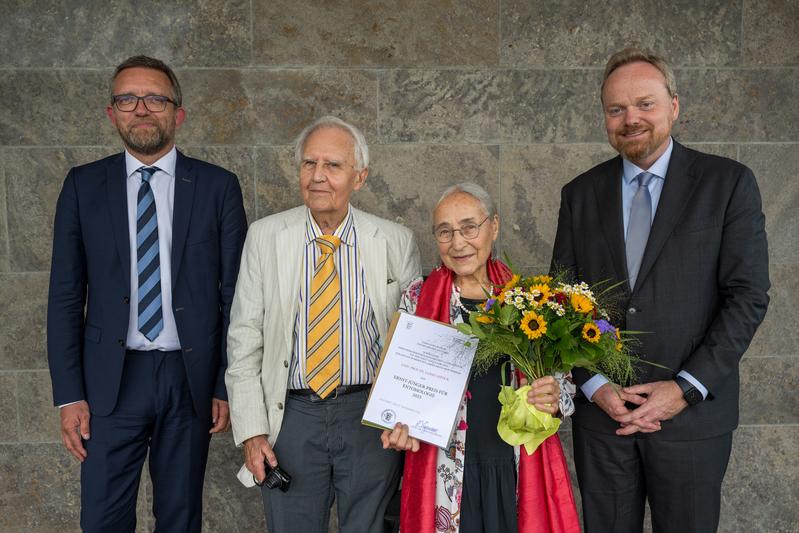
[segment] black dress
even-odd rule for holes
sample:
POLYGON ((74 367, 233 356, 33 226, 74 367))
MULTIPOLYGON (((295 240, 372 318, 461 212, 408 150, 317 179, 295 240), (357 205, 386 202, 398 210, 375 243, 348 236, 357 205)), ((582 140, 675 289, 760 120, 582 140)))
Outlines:
MULTIPOLYGON (((497 432, 497 424, 501 409, 498 399, 501 383, 501 363, 478 375, 472 374, 467 389, 471 394, 471 398, 467 403, 467 421, 460 532, 465 533, 517 533, 516 483, 516 470, 513 447, 502 441, 497 432)), ((462 305, 471 311, 483 301, 461 298, 462 305)), ((510 383, 510 372, 506 369, 506 383, 510 383)), ((462 311, 464 321, 468 322, 468 314, 462 311)))

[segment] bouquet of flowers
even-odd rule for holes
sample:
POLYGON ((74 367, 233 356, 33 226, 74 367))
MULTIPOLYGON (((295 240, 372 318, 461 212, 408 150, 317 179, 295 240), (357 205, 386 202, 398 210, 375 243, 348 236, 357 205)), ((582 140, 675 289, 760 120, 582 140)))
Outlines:
MULTIPOLYGON (((601 303, 617 285, 589 287, 586 283, 566 283, 563 276, 536 275, 527 277, 516 274, 477 311, 470 313, 470 322, 458 325, 460 331, 479 340, 474 366, 477 372, 508 358, 515 368, 532 380, 546 375, 565 374, 575 367, 582 367, 603 374, 616 383, 628 383, 633 378, 635 357, 629 352, 630 332, 622 332, 612 324, 609 310, 601 303)), ((504 441, 512 445, 524 445, 529 455, 547 438, 556 432, 561 420, 536 409, 527 402, 528 385, 515 390, 503 382, 499 395, 502 408, 497 430, 504 441)))

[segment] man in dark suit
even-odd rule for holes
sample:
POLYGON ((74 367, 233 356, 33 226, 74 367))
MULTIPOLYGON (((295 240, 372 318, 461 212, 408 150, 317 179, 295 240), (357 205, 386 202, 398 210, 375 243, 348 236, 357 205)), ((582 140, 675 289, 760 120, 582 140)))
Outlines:
POLYGON ((81 462, 81 525, 84 531, 134 532, 136 521, 136 502, 142 467, 149 450, 149 469, 153 484, 153 506, 157 531, 201 531, 202 488, 210 435, 230 428, 224 376, 226 365, 226 331, 246 228, 241 191, 235 175, 219 167, 184 156, 174 148, 175 131, 185 119, 180 87, 172 70, 159 60, 137 55, 118 65, 112 80, 112 97, 106 112, 122 138, 126 152, 69 170, 56 209, 48 314, 48 353, 55 404, 60 407, 62 439, 68 451, 81 462))
POLYGON ((621 155, 582 174, 563 188, 552 266, 553 270, 566 269, 582 282, 622 282, 617 291, 623 329, 646 332, 637 347, 640 357, 661 366, 641 364, 635 385, 621 389, 603 376, 575 370, 574 377, 580 388, 574 417, 574 448, 586 532, 635 532, 643 529, 644 501, 649 498, 654 532, 709 532, 718 529, 721 484, 730 454, 732 434, 738 423, 739 362, 766 312, 769 286, 767 247, 759 190, 751 170, 735 161, 690 150, 672 139, 671 130, 680 110, 673 73, 664 60, 640 50, 628 49, 615 54, 607 64, 602 90, 602 102, 609 142, 621 155))

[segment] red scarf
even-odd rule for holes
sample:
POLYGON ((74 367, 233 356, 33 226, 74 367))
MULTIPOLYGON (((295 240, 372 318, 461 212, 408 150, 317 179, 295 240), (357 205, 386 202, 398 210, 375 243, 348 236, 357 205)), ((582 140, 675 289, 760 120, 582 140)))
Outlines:
MULTIPOLYGON (((520 454, 518 493, 518 532, 580 533, 579 524, 576 512, 570 478, 559 437, 555 434, 547 440, 530 456, 523 449, 520 454)), ((401 496, 400 529, 407 533, 435 533, 435 510, 437 447, 421 442, 420 451, 406 453, 401 496)), ((449 323, 451 294, 454 273, 444 265, 431 272, 423 284, 415 315, 449 323)), ((496 286, 501 286, 511 278, 512 273, 504 263, 492 259, 487 262, 488 279, 496 286)))

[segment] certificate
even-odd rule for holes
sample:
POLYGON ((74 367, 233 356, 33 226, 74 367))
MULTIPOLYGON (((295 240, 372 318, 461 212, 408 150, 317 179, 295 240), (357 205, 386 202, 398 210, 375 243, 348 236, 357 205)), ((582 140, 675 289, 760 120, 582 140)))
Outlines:
POLYGON ((475 339, 461 333, 454 326, 403 313, 395 313, 378 370, 362 420, 363 424, 392 430, 397 421, 407 425, 411 436, 442 448, 447 446, 456 421, 460 403, 468 382, 471 366, 477 346, 475 339))

